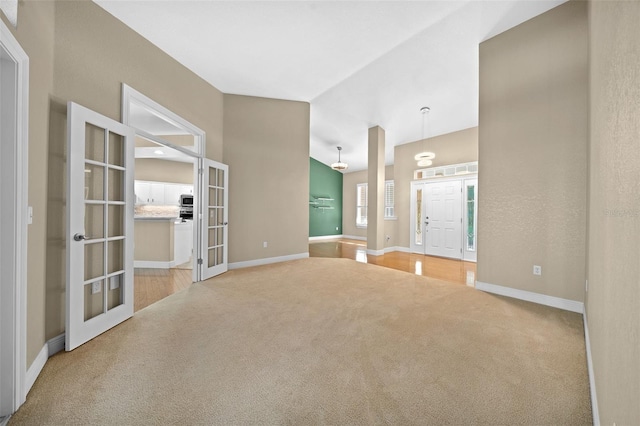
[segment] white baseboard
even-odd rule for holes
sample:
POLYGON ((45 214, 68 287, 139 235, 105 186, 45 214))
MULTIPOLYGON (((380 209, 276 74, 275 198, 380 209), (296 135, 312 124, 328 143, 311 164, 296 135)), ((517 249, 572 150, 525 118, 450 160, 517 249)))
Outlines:
POLYGON ((343 238, 348 239, 358 240, 363 241, 367 241, 367 238, 365 237, 350 235, 343 235, 343 238))
POLYGON ((38 354, 35 360, 27 370, 25 379, 26 395, 29 392, 45 365, 48 359, 48 358, 65 349, 65 335, 64 333, 47 341, 38 354))
POLYGON ((385 253, 396 252, 411 253, 411 252, 410 248, 397 246, 391 246, 393 247, 388 247, 384 249, 385 253))
POLYGON ((45 365, 48 358, 48 345, 45 343, 41 350, 38 354, 36 358, 28 369, 26 373, 25 382, 25 395, 29 392, 45 365))
POLYGON ((134 268, 142 268, 165 269, 169 269, 173 266, 176 266, 171 264, 174 262, 166 261, 134 261, 134 268))
POLYGON ((248 261, 235 262, 227 264, 229 270, 269 264, 301 259, 308 258, 310 253, 306 252, 307 253, 302 253, 290 255, 275 257, 252 260, 248 261))
POLYGON ((48 357, 52 356, 59 352, 63 351, 65 348, 65 332, 47 341, 48 353, 48 357))
POLYGON ((578 313, 584 313, 584 304, 580 302, 542 294, 502 286, 476 281, 475 289, 483 291, 532 302, 565 310, 578 313))
POLYGON ((594 426, 600 426, 599 412, 597 398, 595 378, 593 365, 592 358, 590 341, 587 318, 586 311, 583 315, 585 338, 586 353, 587 357, 588 372, 590 387, 590 392, 592 407, 592 412, 593 422, 594 426))
POLYGON ((385 250, 379 250, 367 249, 366 252, 368 255, 379 256, 385 254, 385 250))
POLYGON ((339 235, 333 235, 319 236, 309 237, 309 242, 319 241, 336 239, 343 238, 343 235, 341 234, 339 235))

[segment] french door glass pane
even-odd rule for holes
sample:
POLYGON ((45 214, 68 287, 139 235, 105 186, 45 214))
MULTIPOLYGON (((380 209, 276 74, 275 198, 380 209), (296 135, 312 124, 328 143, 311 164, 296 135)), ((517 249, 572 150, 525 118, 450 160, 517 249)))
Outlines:
POLYGON ((108 193, 109 197, 109 201, 125 201, 124 180, 124 170, 114 169, 110 168, 108 172, 109 184, 108 193))
POLYGON ((85 242, 84 251, 84 260, 85 270, 84 279, 87 281, 99 277, 104 276, 104 242, 92 242, 94 243, 85 242))
POLYGON ((89 238, 103 238, 104 234, 104 204, 85 204, 85 235, 89 238))
POLYGON ((109 205, 108 208, 109 221, 108 226, 109 230, 108 232, 108 236, 111 237, 123 236, 124 232, 124 205, 109 205))
POLYGON ((85 179, 84 196, 86 200, 103 200, 104 190, 104 167, 88 163, 85 163, 85 167, 84 171, 85 179))
POLYGON ((90 123, 86 123, 85 128, 85 159, 103 163, 105 162, 104 154, 105 156, 105 130, 90 123))
POLYGON ((107 309, 109 310, 115 308, 123 303, 123 296, 122 298, 123 290, 124 278, 124 274, 125 273, 109 277, 107 281, 108 288, 107 289, 107 309))
POLYGON ((124 136, 111 132, 109 132, 109 138, 108 145, 109 143, 108 156, 108 163, 112 165, 123 167, 125 166, 124 161, 124 136))
POLYGON ((104 283, 101 279, 97 282, 84 285, 84 321, 87 321, 104 313, 103 295, 104 283), (93 293, 92 290, 94 286, 97 286, 97 292, 93 293))

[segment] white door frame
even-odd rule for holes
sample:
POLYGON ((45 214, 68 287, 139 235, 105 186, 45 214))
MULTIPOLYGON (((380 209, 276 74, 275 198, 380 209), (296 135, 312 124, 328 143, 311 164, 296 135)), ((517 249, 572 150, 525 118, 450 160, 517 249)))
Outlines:
MULTIPOLYGON (((449 181, 460 181, 463 191, 461 198, 462 218, 466 219, 466 194, 464 191, 466 182, 475 180, 476 184, 476 204, 477 202, 477 173, 471 173, 469 174, 449 176, 440 178, 432 178, 416 180, 411 181, 410 200, 410 251, 414 253, 425 254, 425 238, 423 233, 421 251, 418 251, 414 243, 416 222, 415 209, 414 188, 418 185, 423 185, 424 190, 424 184, 433 183, 437 183, 449 181)), ((463 220, 461 236, 461 240, 462 254, 459 260, 475 262, 475 257, 469 256, 469 252, 465 249, 466 222, 463 220)), ((427 192, 423 192, 423 204, 425 201, 427 192)), ((476 230, 477 228, 477 211, 476 213, 476 230)), ((424 231, 424 220, 421 220, 424 231)), ((424 215, 424 204, 422 214, 424 215)))
POLYGON ((29 58, 5 24, 0 20, 0 48, 8 55, 6 59, 15 64, 14 71, 4 66, 0 78, 11 78, 13 82, 13 93, 9 96, 4 92, 0 97, 3 103, 0 120, 2 124, 0 163, 2 174, 0 193, 0 206, 1 222, 5 227, 1 228, 0 247, 0 311, 2 315, 0 325, 0 401, 7 401, 1 407, 0 417, 15 412, 26 399, 26 305, 27 257, 28 192, 28 110, 29 58))
POLYGON ((202 251, 203 232, 202 225, 202 195, 203 188, 201 162, 200 160, 205 159, 206 132, 140 92, 123 83, 122 88, 122 123, 135 129, 136 134, 160 144, 170 147, 195 158, 194 165, 194 194, 201 194, 194 200, 193 239, 194 249, 192 259, 192 282, 202 281, 201 265, 197 262, 205 257, 202 251), (185 130, 194 135, 196 147, 194 151, 184 147, 176 145, 148 133, 131 125, 130 121, 131 103, 142 106, 167 120, 177 127, 185 130))

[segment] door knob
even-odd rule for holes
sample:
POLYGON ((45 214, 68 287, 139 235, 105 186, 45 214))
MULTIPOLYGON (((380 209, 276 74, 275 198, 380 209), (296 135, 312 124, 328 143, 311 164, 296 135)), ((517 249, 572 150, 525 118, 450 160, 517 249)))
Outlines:
POLYGON ((76 241, 80 241, 89 239, 91 237, 88 237, 82 234, 78 233, 76 233, 73 237, 74 240, 76 241))

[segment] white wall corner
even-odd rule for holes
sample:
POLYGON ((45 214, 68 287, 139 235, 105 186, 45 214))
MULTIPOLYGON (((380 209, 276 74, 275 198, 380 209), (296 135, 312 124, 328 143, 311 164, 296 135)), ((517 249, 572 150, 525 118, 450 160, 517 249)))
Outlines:
POLYGON ((552 296, 507 287, 476 281, 475 289, 483 291, 514 298, 539 304, 561 309, 582 314, 584 313, 584 303, 552 296))
POLYGON ((591 349, 590 341, 587 318, 586 311, 583 315, 585 338, 586 353, 587 357, 588 372, 590 387, 590 392, 592 407, 592 412, 593 422, 594 426, 600 426, 599 412, 597 398, 595 377, 594 372, 591 349))
POLYGON ((46 342, 38 354, 36 358, 28 369, 26 374, 25 381, 25 396, 29 392, 38 377, 45 365, 48 358, 48 345, 46 342))
POLYGON ((252 260, 248 261, 234 262, 228 264, 228 269, 230 270, 263 265, 282 262, 301 259, 309 258, 309 254, 307 251, 306 253, 302 253, 290 255, 275 257, 252 260))

